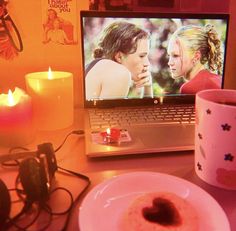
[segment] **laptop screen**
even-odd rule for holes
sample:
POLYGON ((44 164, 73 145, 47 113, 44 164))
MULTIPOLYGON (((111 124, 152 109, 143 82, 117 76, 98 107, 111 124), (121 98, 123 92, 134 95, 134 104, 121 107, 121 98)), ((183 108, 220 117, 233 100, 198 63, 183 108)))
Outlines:
POLYGON ((227 33, 229 14, 197 14, 175 13, 122 12, 96 11, 81 11, 81 36, 83 61, 84 95, 85 106, 123 106, 172 102, 176 103, 194 101, 195 94, 200 90, 216 88, 223 88, 227 38, 227 33))

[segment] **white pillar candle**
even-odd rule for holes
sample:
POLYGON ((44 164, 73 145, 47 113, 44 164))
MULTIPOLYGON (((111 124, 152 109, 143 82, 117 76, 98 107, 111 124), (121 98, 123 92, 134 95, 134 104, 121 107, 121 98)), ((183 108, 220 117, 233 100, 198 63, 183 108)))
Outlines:
POLYGON ((49 72, 40 72, 30 73, 25 76, 26 82, 26 86, 28 94, 32 97, 33 106, 35 118, 36 126, 39 130, 53 130, 62 129, 71 126, 73 123, 73 111, 74 107, 73 98, 73 77, 72 73, 67 72, 55 71, 51 71, 49 67, 49 72))
POLYGON ((22 90, 16 87, 13 92, 9 90, 8 94, 0 94, 0 146, 6 146, 11 147, 22 146, 28 144, 33 139, 34 135, 33 117, 32 112, 32 105, 31 98, 22 90))

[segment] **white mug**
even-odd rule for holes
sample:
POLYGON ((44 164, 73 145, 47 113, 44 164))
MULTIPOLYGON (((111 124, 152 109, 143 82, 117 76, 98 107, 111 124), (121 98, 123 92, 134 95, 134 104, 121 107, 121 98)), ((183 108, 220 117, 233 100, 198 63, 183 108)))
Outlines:
POLYGON ((210 184, 218 187, 232 190, 236 190, 236 90, 218 89, 212 89, 210 90, 205 90, 201 91, 196 94, 196 116, 195 139, 195 169, 196 173, 201 179, 210 184))

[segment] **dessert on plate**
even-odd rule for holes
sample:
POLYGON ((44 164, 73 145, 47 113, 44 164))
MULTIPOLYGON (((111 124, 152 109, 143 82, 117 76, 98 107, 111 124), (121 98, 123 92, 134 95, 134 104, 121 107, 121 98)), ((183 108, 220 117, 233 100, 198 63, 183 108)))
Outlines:
POLYGON ((194 207, 188 201, 181 197, 173 193, 167 192, 152 192, 150 193, 145 193, 138 197, 134 199, 128 207, 122 216, 120 226, 120 231, 198 231, 198 218, 197 213, 194 207))

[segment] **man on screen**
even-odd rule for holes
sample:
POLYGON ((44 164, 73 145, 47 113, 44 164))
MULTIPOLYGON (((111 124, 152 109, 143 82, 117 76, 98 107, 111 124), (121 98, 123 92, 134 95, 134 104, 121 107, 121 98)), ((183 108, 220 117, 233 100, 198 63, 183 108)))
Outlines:
POLYGON ((114 99, 125 98, 129 97, 132 98, 153 97, 151 72, 149 70, 149 65, 150 65, 148 57, 149 51, 149 34, 135 25, 125 21, 118 21, 113 23, 112 23, 102 32, 102 36, 98 45, 93 51, 94 60, 86 66, 86 78, 85 76, 87 99, 114 99))

